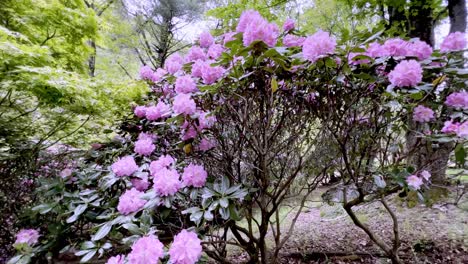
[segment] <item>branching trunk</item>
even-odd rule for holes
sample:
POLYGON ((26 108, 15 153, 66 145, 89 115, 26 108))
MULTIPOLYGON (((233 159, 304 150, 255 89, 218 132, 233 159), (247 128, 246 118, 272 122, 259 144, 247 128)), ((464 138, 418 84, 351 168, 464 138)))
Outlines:
POLYGON ((466 0, 448 0, 448 7, 450 22, 450 32, 465 32, 466 30, 467 23, 467 19, 466 0))

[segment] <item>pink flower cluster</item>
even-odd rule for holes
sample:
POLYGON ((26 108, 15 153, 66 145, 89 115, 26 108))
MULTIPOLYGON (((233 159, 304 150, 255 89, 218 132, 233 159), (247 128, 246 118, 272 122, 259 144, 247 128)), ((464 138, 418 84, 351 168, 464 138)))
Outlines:
POLYGON ((141 155, 147 156, 151 154, 155 149, 155 145, 153 143, 151 138, 143 138, 138 140, 137 140, 134 145, 134 152, 141 155))
POLYGON ((202 138, 197 148, 200 151, 207 151, 215 147, 216 147, 217 144, 215 140, 214 139, 210 140, 211 139, 202 138))
POLYGON ((169 117, 171 114, 171 109, 169 105, 159 100, 156 106, 149 106, 145 108, 145 116, 147 120, 153 121, 157 120, 157 119, 169 117))
POLYGON ((165 70, 160 68, 158 69, 154 72, 150 66, 146 65, 140 68, 140 78, 144 80, 149 80, 155 82, 157 82, 161 80, 163 76, 167 73, 165 70))
POLYGON ((112 171, 114 172, 116 176, 121 177, 126 176, 130 176, 135 172, 137 171, 139 167, 137 165, 133 157, 131 156, 125 156, 127 157, 120 158, 114 163, 111 166, 112 171))
POLYGON ((120 213, 126 215, 137 211, 141 209, 145 205, 147 201, 141 198, 141 197, 144 193, 137 190, 137 189, 133 188, 131 189, 126 191, 120 196, 119 201, 117 208, 120 213))
POLYGON ((175 163, 175 161, 173 157, 169 155, 162 155, 162 156, 157 159, 159 160, 153 161, 150 163, 150 167, 149 169, 152 176, 153 174, 153 176, 160 170, 164 168, 171 168, 175 163))
POLYGON ((145 191, 147 190, 149 186, 148 176, 146 173, 144 174, 139 175, 139 177, 133 178, 131 180, 132 186, 139 191, 145 191))
POLYGON ((29 245, 30 246, 32 246, 37 243, 40 236, 38 231, 34 229, 21 229, 16 235, 16 240, 14 244, 20 244, 25 243, 29 245))
POLYGON ((336 40, 332 37, 331 37, 329 33, 320 30, 311 36, 307 37, 303 43, 302 48, 303 46, 303 57, 309 61, 314 62, 321 58, 333 53, 334 53, 336 46, 336 40))
POLYGON ((164 257, 164 253, 163 244, 153 235, 149 235, 139 239, 133 244, 132 249, 128 256, 128 264, 158 264, 160 259, 164 257))
POLYGON ((455 108, 468 109, 468 92, 463 90, 464 91, 456 92, 455 92, 447 96, 445 103, 447 105, 455 108))
POLYGON ((418 106, 414 108, 413 117, 414 120, 418 122, 424 123, 425 122, 429 122, 429 121, 434 119, 434 111, 431 109, 427 107, 420 105, 418 105, 418 106))
POLYGON ((182 187, 182 183, 180 181, 180 176, 178 172, 174 169, 162 168, 153 174, 154 177, 153 182, 154 183, 153 187, 160 196, 164 196, 173 195, 182 187))
POLYGON ((257 41, 262 41, 271 47, 275 46, 277 39, 279 35, 279 29, 277 25, 273 23, 268 23, 257 11, 251 10, 247 10, 242 13, 236 30, 238 32, 243 32, 243 43, 245 47, 249 46, 252 42, 257 41))
POLYGON ((286 31, 290 31, 294 29, 295 27, 295 21, 292 19, 288 18, 283 25, 283 30, 286 31))
POLYGON ((196 104, 194 100, 192 99, 190 94, 179 94, 174 97, 173 106, 173 111, 177 114, 193 115, 196 111, 196 104))
POLYGON ((202 251, 201 240, 198 238, 196 233, 187 230, 183 230, 178 234, 176 235, 169 251, 170 262, 174 264, 192 264, 196 263, 201 256, 202 251))
POLYGON ((117 255, 112 257, 107 260, 106 264, 124 264, 125 262, 125 256, 123 255, 117 255))
POLYGON ((203 48, 208 48, 214 43, 214 39, 212 35, 209 32, 205 31, 206 32, 201 33, 199 38, 200 46, 203 48))
POLYGON ((382 45, 376 42, 370 43, 366 51, 366 55, 374 58, 387 56, 400 57, 416 57, 420 60, 426 59, 430 57, 433 51, 432 47, 425 42, 419 40, 411 41, 406 41, 399 38, 393 38, 385 41, 386 42, 382 45))
POLYGON ((397 64, 395 68, 389 73, 388 77, 391 84, 397 87, 404 87, 415 86, 422 81, 422 68, 420 64, 415 60, 404 60, 397 64))
POLYGON ((184 75, 177 78, 175 84, 175 91, 178 93, 183 93, 185 94, 194 92, 198 91, 197 87, 195 82, 190 75, 184 75))
POLYGON ((305 40, 305 38, 290 34, 288 34, 284 36, 283 41, 283 45, 287 47, 298 47, 302 46, 305 40))
POLYGON ((454 133, 459 137, 463 138, 467 138, 468 136, 468 121, 466 121, 461 124, 459 122, 455 122, 452 120, 444 122, 444 125, 440 132, 442 132, 446 134, 450 134, 454 133))
POLYGON ((203 64, 201 68, 201 76, 205 84, 209 85, 214 83, 222 77, 225 71, 224 67, 218 66, 211 66, 208 64, 203 64))
POLYGON ((190 163, 187 167, 185 167, 182 177, 182 182, 183 180, 184 185, 190 187, 190 186, 197 187, 203 187, 205 184, 207 176, 207 172, 205 170, 203 166, 190 163))
POLYGON ((170 74, 174 74, 180 70, 181 70, 184 63, 184 59, 183 58, 180 54, 176 53, 175 53, 170 56, 167 59, 165 63, 165 68, 170 74))
POLYGON ((453 32, 455 33, 450 33, 443 41, 440 48, 441 51, 444 52, 459 51, 465 49, 466 47, 467 42, 465 33, 459 32, 453 32))
POLYGON ((430 172, 424 170, 419 173, 419 177, 418 175, 411 175, 406 178, 406 181, 408 185, 409 186, 413 189, 415 190, 419 190, 423 184, 423 178, 428 183, 431 176, 430 172))
MULTIPOLYGON (((195 264, 200 259, 202 252, 201 240, 197 236, 196 232, 188 231, 184 229, 174 237, 174 240, 169 250, 169 262, 172 264, 195 264)), ((135 241, 131 248, 132 249, 127 258, 128 264, 155 264, 160 263, 160 259, 164 258, 165 253, 164 250, 164 246, 155 235, 148 235, 143 237, 142 237, 135 241)), ((125 255, 118 255, 108 259, 107 264, 125 264, 125 255)))
POLYGON ((205 59, 206 61, 206 55, 203 49, 198 46, 193 46, 189 49, 186 59, 190 62, 200 60, 204 61, 205 59))

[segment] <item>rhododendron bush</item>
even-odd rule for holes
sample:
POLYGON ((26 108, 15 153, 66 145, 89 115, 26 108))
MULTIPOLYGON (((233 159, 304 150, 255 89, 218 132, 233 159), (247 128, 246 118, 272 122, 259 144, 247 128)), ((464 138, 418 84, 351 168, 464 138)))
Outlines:
MULTIPOLYGON (((337 194, 349 216, 393 262, 398 263, 399 237, 396 231, 391 244, 377 236, 356 217, 352 207, 371 199, 379 200, 397 225, 394 214, 385 201, 386 195, 396 192, 417 194, 422 202, 426 201, 426 192, 431 186, 431 172, 425 167, 413 167, 407 156, 421 146, 413 143, 410 149, 402 148, 409 121, 417 123, 417 137, 436 145, 440 142, 454 142, 457 161, 465 162, 463 144, 468 136, 467 124, 468 93, 464 90, 467 74, 460 53, 467 45, 464 36, 457 33, 448 36, 438 52, 419 40, 388 39, 380 40, 379 35, 361 35, 349 40, 338 40, 328 32, 318 31, 310 36, 302 36, 289 19, 282 28, 265 20, 257 11, 246 11, 241 16, 236 30, 217 37, 205 31, 186 55, 173 54, 162 69, 141 68, 140 76, 153 88, 146 105, 133 107, 134 116, 130 121, 135 131, 124 136, 122 150, 112 163, 100 168, 93 177, 83 176, 78 183, 63 181, 61 185, 68 197, 75 196, 66 213, 58 214, 55 210, 59 194, 35 208, 42 214, 51 214, 70 225, 79 224, 91 230, 68 246, 86 261, 96 256, 109 258, 108 263, 196 263, 202 255, 202 250, 210 257, 221 262, 227 262, 227 244, 239 247, 249 255, 251 263, 274 263, 291 232, 303 206, 294 215, 291 227, 286 231, 280 230, 278 210, 286 199, 292 195, 291 186, 301 180, 301 192, 305 200, 326 174, 335 171, 340 172, 344 186, 337 194), (336 151, 330 157, 319 146, 325 136, 336 151), (266 235, 273 236, 274 245, 266 245, 266 235)), ((25 240, 27 250, 21 247, 17 259, 47 251, 47 246, 36 247, 28 241, 48 238, 46 233, 25 240)))

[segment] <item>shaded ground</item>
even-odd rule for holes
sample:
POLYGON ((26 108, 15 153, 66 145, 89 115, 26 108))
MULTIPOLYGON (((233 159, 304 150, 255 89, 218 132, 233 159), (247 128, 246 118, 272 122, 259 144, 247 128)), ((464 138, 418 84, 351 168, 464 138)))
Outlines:
MULTIPOLYGON (((299 218, 296 224, 294 232, 282 251, 281 263, 390 263, 387 259, 376 257, 382 253, 370 240, 364 232, 353 224, 340 205, 331 206, 317 202, 308 202, 308 208, 299 218), (347 253, 342 256, 306 255, 314 252, 322 252, 347 253), (376 254, 373 256, 364 256, 352 255, 356 252, 376 254)), ((453 202, 453 197, 448 198, 429 208, 421 204, 411 209, 396 196, 389 198, 390 207, 395 211, 398 216, 402 243, 400 255, 404 263, 468 263, 468 200, 466 194, 458 207, 447 203, 453 202)), ((379 202, 372 203, 355 207, 356 213, 361 221, 365 222, 378 235, 388 240, 392 235, 392 225, 390 217, 379 202)), ((231 263, 242 263, 248 258, 240 252, 232 251, 231 263)), ((286 211, 281 226, 286 230, 292 214, 286 211)), ((322 188, 311 200, 318 201, 322 188)))

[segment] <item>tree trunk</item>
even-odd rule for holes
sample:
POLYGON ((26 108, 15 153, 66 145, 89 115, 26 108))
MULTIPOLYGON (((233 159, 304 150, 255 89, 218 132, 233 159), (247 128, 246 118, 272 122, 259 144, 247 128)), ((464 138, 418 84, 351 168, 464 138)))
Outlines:
POLYGON ((90 40, 89 43, 92 49, 92 52, 88 60, 89 69, 89 73, 90 77, 95 77, 95 68, 97 51, 96 44, 94 40, 90 40))
POLYGON ((450 28, 450 32, 464 32, 466 31, 467 19, 466 0, 448 0, 448 7, 450 22, 451 27, 450 28))

